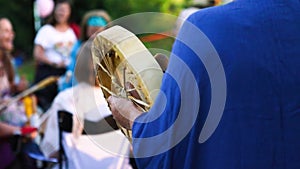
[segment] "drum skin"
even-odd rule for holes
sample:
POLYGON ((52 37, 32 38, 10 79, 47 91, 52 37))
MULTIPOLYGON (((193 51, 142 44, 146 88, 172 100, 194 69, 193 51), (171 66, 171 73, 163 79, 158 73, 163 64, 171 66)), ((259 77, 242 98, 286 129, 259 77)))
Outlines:
MULTIPOLYGON (((139 39, 131 32, 120 26, 114 26, 99 33, 97 35, 93 41, 92 48, 93 63, 96 73, 97 79, 99 82, 106 99, 111 95, 114 95, 131 99, 139 107, 144 111, 148 111, 154 102, 156 97, 159 92, 163 74, 163 72, 160 66, 152 55, 139 39)), ((124 134, 131 140, 131 132, 121 127, 124 134)))

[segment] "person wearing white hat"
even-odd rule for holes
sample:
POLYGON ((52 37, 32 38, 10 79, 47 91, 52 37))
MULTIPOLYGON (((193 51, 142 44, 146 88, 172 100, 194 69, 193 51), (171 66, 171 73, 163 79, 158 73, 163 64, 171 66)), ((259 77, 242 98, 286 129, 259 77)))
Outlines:
POLYGON ((200 9, 212 6, 215 4, 215 0, 193 0, 191 4, 188 8, 182 10, 180 13, 176 22, 175 28, 173 32, 174 34, 174 36, 176 36, 183 23, 188 17, 189 16, 200 9))
POLYGON ((225 4, 230 2, 234 0, 193 0, 191 4, 188 8, 182 10, 179 15, 176 23, 174 31, 173 32, 175 37, 177 35, 179 30, 181 27, 183 23, 190 15, 199 10, 205 8, 221 4, 225 4))

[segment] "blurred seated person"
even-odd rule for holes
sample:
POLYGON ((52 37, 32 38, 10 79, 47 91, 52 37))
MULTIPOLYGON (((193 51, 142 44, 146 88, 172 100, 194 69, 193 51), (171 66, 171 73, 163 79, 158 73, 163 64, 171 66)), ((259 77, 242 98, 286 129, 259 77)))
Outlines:
POLYGON ((11 168, 16 169, 29 168, 34 169, 36 168, 36 164, 34 160, 29 157, 26 153, 31 151, 35 149, 35 144, 32 144, 32 142, 19 142, 24 140, 25 139, 31 140, 36 134, 36 130, 38 129, 31 127, 27 126, 21 127, 12 125, 2 122, 0 122, 0 156, 1 160, 0 167, 1 169, 4 168, 10 169, 11 168), (22 140, 20 139, 22 136, 22 140))
MULTIPOLYGON (((16 94, 24 90, 28 87, 28 83, 26 79, 22 78, 16 85, 15 80, 15 74, 13 66, 11 61, 12 57, 11 56, 11 51, 13 50, 14 44, 13 46, 14 34, 13 27, 10 21, 6 18, 0 18, 0 85, 0 104, 2 105, 7 102, 16 94)), ((0 116, 0 120, 9 123, 13 125, 23 126, 27 119, 26 118, 23 102, 19 101, 12 105, 1 111, 0 116)))
MULTIPOLYGON (((32 138, 36 133, 31 136, 27 135, 35 131, 36 129, 25 125, 28 120, 25 113, 23 101, 18 101, 13 103, 9 106, 3 106, 11 100, 14 95, 26 89, 28 85, 28 81, 23 78, 17 83, 15 83, 15 74, 13 66, 11 60, 11 52, 13 49, 14 31, 11 23, 8 19, 3 17, 4 18, 0 18, 0 85, 0 108, 1 106, 0 115, 0 160, 1 158, 0 168, 11 167, 21 164, 20 160, 24 160, 24 158, 19 159, 17 156, 21 156, 24 148, 26 149, 28 147, 20 147, 20 150, 12 144, 11 140, 18 141, 20 140, 13 140, 19 136, 26 137, 31 144, 32 138)), ((28 158, 25 163, 22 163, 23 167, 30 167, 27 165, 30 160, 28 158)))
POLYGON ((87 12, 83 17, 80 30, 81 30, 80 37, 73 47, 71 54, 71 61, 70 65, 67 66, 67 70, 65 74, 60 78, 59 83, 59 90, 61 91, 67 88, 71 87, 77 83, 75 78, 74 75, 74 71, 76 62, 76 58, 78 54, 78 52, 83 43, 87 41, 90 38, 94 38, 92 37, 97 35, 96 34, 102 31, 106 28, 108 24, 111 20, 109 15, 108 15, 106 11, 102 10, 94 10, 87 12))
POLYGON ((17 131, 20 129, 19 127, 6 124, 7 123, 0 122, 0 157, 2 162, 0 164, 0 169, 5 168, 12 164, 16 157, 10 143, 6 138, 15 136, 14 135, 15 131, 17 131))
MULTIPOLYGON (((81 135, 83 129, 88 132, 88 129, 84 128, 84 119, 91 121, 100 121, 106 118, 112 118, 110 110, 99 85, 97 82, 93 68, 90 47, 92 42, 88 41, 83 46, 77 58, 77 62, 75 70, 75 76, 78 82, 78 84, 61 92, 57 95, 48 111, 43 116, 47 116, 44 132, 44 137, 41 143, 40 147, 45 156, 50 157, 57 157, 59 149, 59 137, 58 120, 57 112, 60 110, 64 110, 73 114, 73 128, 72 133, 65 133, 64 136, 63 143, 68 162, 69 168, 75 169, 86 168, 127 168, 131 168, 128 158, 123 156, 128 156, 130 144, 120 131, 113 131, 113 129, 109 132, 92 135, 81 135), (94 139, 100 140, 102 141, 96 143, 94 139)), ((100 127, 99 130, 103 130, 100 127)))

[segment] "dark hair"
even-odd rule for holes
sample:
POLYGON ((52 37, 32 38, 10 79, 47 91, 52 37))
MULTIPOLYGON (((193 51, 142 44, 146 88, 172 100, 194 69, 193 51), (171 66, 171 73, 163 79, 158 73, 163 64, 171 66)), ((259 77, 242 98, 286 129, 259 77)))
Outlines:
POLYGON ((73 12, 72 7, 73 9, 72 4, 70 0, 57 0, 55 4, 55 6, 47 22, 49 24, 55 26, 57 23, 57 21, 55 17, 55 11, 56 7, 60 4, 65 3, 69 4, 71 11, 70 17, 69 17, 68 21, 69 25, 72 21, 72 10, 73 12))
POLYGON ((9 53, 8 52, 3 50, 4 49, 0 49, 0 62, 1 60, 4 67, 5 71, 7 74, 10 85, 12 86, 14 82, 14 70, 13 66, 11 62, 11 58, 9 53))

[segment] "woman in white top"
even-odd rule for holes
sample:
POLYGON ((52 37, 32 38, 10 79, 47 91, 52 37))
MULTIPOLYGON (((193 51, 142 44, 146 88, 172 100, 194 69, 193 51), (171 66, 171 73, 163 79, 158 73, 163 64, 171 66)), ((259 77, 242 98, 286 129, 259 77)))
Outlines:
POLYGON ((92 122, 98 122, 104 119, 112 119, 111 112, 96 78, 92 63, 91 49, 91 41, 87 41, 83 46, 78 55, 75 70, 75 76, 78 82, 78 84, 59 93, 48 111, 44 115, 47 119, 44 131, 44 137, 41 143, 40 147, 45 156, 50 157, 56 157, 59 149, 58 119, 57 112, 60 110, 64 110, 73 114, 73 127, 72 134, 65 133, 63 141, 64 147, 68 162, 69 168, 76 169, 87 168, 91 169, 106 168, 131 169, 129 162, 130 143, 121 132, 121 130, 113 131, 114 127, 109 126, 112 124, 107 123, 108 127, 110 132, 92 134, 92 130, 102 131, 104 128, 98 128, 92 129, 83 124, 85 119, 92 122), (81 135, 83 128, 88 135, 81 135))
MULTIPOLYGON (((70 53, 73 46, 76 41, 76 36, 74 32, 69 25, 71 16, 71 6, 70 1, 62 0, 58 1, 48 23, 41 28, 38 32, 35 38, 34 43, 34 57, 37 63, 35 79, 35 83, 40 81, 47 77, 54 75, 59 76, 65 73, 66 67, 70 61, 70 53)), ((36 93, 38 100, 38 104, 42 109, 47 110, 51 104, 54 98, 57 94, 57 86, 58 85, 54 84, 36 93)))

